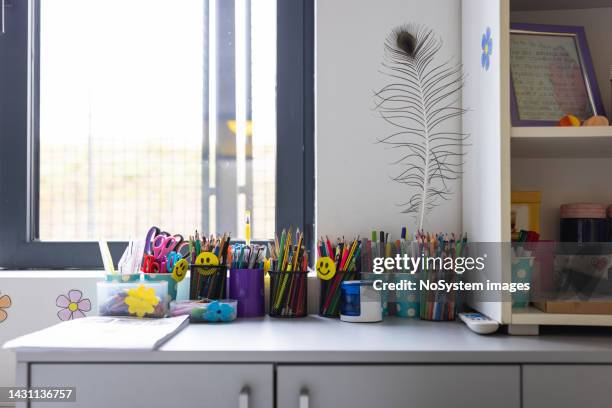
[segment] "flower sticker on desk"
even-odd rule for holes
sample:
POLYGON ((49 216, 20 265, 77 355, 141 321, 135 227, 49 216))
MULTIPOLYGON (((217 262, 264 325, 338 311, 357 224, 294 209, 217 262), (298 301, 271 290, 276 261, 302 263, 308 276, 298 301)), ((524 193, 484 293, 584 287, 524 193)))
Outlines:
POLYGON ((226 322, 234 320, 236 311, 234 307, 230 304, 214 301, 208 305, 206 311, 204 315, 204 319, 209 322, 219 322, 221 321, 226 322))
POLYGON ((57 314, 60 320, 64 321, 86 317, 85 312, 91 311, 91 303, 89 299, 83 299, 83 293, 79 290, 73 289, 69 291, 67 296, 62 294, 57 297, 56 302, 56 306, 60 308, 57 314))
POLYGON ((128 306, 128 310, 129 314, 134 314, 141 318, 148 314, 153 314, 155 309, 160 300, 156 295, 154 288, 148 288, 143 285, 141 285, 136 288, 129 289, 125 301, 128 306))
POLYGON ((7 295, 4 295, 0 296, 0 323, 6 320, 8 316, 8 312, 4 309, 8 309, 11 305, 11 298, 7 295))
POLYGON ((481 46, 482 50, 481 63, 482 67, 488 72, 490 65, 490 58, 492 54, 493 47, 493 43, 491 35, 491 31, 490 27, 487 27, 485 32, 482 37, 481 46))

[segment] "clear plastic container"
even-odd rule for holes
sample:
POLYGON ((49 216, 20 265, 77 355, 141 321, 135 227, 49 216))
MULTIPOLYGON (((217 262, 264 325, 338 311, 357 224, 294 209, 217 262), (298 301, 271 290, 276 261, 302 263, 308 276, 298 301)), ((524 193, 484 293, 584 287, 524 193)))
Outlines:
POLYGON ((128 316, 152 318, 160 318, 164 317, 168 311, 168 287, 167 282, 163 281, 155 282, 97 282, 98 312, 100 316, 128 316))
POLYGON ((209 302, 188 300, 171 302, 170 307, 170 316, 189 315, 191 322, 204 322, 208 323, 219 322, 230 322, 236 319, 237 313, 238 301, 231 299, 225 299, 221 300, 216 300, 209 302))

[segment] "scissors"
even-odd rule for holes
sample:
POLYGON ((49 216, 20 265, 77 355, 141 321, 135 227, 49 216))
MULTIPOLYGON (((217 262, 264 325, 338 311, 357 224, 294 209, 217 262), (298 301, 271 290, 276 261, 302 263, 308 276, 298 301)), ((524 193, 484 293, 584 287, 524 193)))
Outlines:
POLYGON ((150 254, 151 252, 151 244, 154 239, 160 234, 160 230, 158 227, 154 226, 149 229, 149 230, 146 235, 144 253, 146 254, 150 254))
POLYGON ((177 244, 175 237, 171 236, 157 235, 153 241, 153 254, 156 260, 161 260, 165 259, 170 252, 173 251, 177 244))
POLYGON ((174 266, 183 258, 182 254, 181 254, 177 252, 173 251, 169 253, 168 253, 166 262, 165 266, 168 273, 172 273, 174 266))
POLYGON ((155 258, 151 255, 145 255, 144 258, 142 268, 141 270, 145 273, 158 273, 162 270, 161 269, 159 262, 155 260, 155 258))
MULTIPOLYGON (((161 231, 161 229, 153 225, 146 234, 145 243, 144 254, 152 254, 152 245, 155 239, 159 236, 169 237, 172 235, 165 231, 161 231)), ((183 242, 184 238, 179 234, 175 234, 174 238, 179 240, 179 242, 183 242)))

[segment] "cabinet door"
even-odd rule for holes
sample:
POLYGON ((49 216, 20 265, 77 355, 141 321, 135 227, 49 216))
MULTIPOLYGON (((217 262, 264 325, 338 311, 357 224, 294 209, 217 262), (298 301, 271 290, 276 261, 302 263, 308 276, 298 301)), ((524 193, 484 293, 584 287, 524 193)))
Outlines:
POLYGON ((523 371, 523 408, 574 408, 578 407, 601 408, 608 408, 612 406, 612 366, 594 366, 582 365, 562 366, 556 365, 552 366, 541 365, 537 366, 524 366, 523 371))
MULTIPOLYGON (((268 365, 156 364, 110 364, 32 364, 30 385, 34 387, 43 386, 67 386, 76 387, 76 403, 65 403, 72 408, 106 408, 110 407, 151 408, 156 407, 213 408, 273 408, 273 367, 268 365)), ((47 406, 58 407, 58 403, 32 403, 31 407, 47 406)))
POLYGON ((458 408, 490 407, 503 408, 520 408, 520 370, 518 366, 371 366, 356 366, 280 366, 277 370, 277 396, 278 408, 361 408, 383 407, 388 408, 404 408, 408 407, 429 408, 449 407, 458 408))

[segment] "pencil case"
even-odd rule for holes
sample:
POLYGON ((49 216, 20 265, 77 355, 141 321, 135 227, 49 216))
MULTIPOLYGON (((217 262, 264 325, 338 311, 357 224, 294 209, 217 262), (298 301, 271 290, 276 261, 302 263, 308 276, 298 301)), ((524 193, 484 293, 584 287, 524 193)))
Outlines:
POLYGON ((394 310, 394 314, 398 317, 409 318, 418 318, 420 314, 419 283, 419 274, 406 273, 402 272, 391 273, 391 281, 395 283, 396 285, 408 282, 412 282, 416 290, 410 290, 407 288, 395 291, 394 298, 390 308, 394 310))
POLYGON ((168 310, 168 303, 167 282, 163 281, 155 282, 97 282, 98 315, 103 316, 133 316, 143 318, 164 318, 168 310))
POLYGON ((223 299, 210 302, 188 300, 171 302, 170 307, 170 316, 190 315, 190 322, 197 323, 205 323, 228 322, 234 321, 237 316, 237 311, 238 301, 231 299, 223 299))
POLYGON ((269 317, 303 317, 307 316, 307 299, 308 295, 307 290, 307 281, 308 271, 292 271, 288 272, 270 271, 269 317))
MULTIPOLYGON (((450 321, 455 320, 456 310, 456 303, 457 293, 453 289, 449 292, 442 290, 422 290, 420 293, 420 317, 422 320, 439 321, 450 321)), ((436 282, 443 280, 448 283, 453 283, 457 281, 458 275, 452 270, 446 270, 442 271, 426 271, 420 272, 423 278, 432 282, 436 282)))
POLYGON ((341 295, 341 287, 343 282, 347 281, 360 280, 360 273, 356 272, 338 271, 330 280, 319 279, 320 285, 319 314, 324 317, 340 317, 341 295))
POLYGON ((190 300, 210 299, 214 300, 227 298, 227 266, 216 266, 198 265, 192 264, 190 267, 191 272, 190 285, 190 300))
POLYGON ((264 273, 263 269, 230 269, 229 286, 229 298, 238 300, 237 313, 239 317, 260 317, 265 315, 264 280, 264 273))

